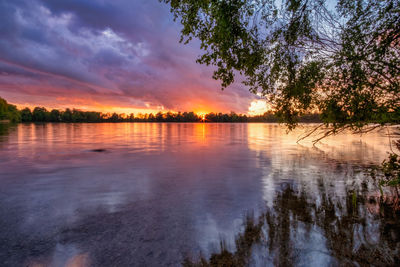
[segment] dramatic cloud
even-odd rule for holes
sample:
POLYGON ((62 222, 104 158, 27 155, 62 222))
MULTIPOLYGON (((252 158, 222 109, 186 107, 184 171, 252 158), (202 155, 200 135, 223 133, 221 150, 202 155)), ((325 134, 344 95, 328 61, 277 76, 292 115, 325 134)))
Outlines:
POLYGON ((21 105, 44 105, 50 107, 62 107, 73 106, 83 108, 108 110, 114 108, 123 111, 184 110, 207 111, 227 111, 248 112, 249 104, 257 98, 251 94, 240 84, 235 84, 224 91, 220 90, 219 82, 211 79, 213 68, 196 64, 195 60, 201 52, 196 42, 186 45, 178 44, 180 24, 173 22, 168 6, 156 0, 116 0, 112 1, 96 0, 22 0, 0 1, 0 95, 13 103, 21 105))

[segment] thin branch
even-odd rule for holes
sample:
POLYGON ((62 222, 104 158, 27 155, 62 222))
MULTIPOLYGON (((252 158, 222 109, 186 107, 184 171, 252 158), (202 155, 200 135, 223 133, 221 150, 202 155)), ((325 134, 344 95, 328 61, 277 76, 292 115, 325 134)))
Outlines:
POLYGON ((302 137, 301 137, 295 142, 298 143, 303 140, 307 138, 315 132, 325 124, 320 124, 320 125, 316 127, 312 130, 302 137))

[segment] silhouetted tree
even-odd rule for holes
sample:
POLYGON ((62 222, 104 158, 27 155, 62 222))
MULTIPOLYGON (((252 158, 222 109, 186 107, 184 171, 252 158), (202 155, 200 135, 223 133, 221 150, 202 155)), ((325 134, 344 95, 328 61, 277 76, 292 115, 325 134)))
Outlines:
POLYGON ((156 118, 155 117, 153 114, 146 114, 146 120, 150 122, 154 122, 156 118))
POLYGON ((33 119, 32 113, 30 109, 28 108, 24 108, 21 112, 21 120, 24 122, 31 122, 33 119))
POLYGON ((114 122, 118 122, 119 121, 119 117, 117 113, 113 113, 109 119, 109 121, 114 122))
POLYGON ((59 110, 53 109, 50 113, 50 121, 53 122, 60 122, 61 120, 61 112, 59 110))
POLYGON ((45 109, 47 108, 41 107, 35 107, 32 113, 33 121, 40 122, 46 122, 50 121, 50 117, 49 112, 45 109))
POLYGON ((72 122, 72 113, 70 109, 68 108, 63 112, 62 113, 61 117, 63 122, 72 122))
POLYGON ((167 112, 165 115, 165 121, 170 122, 174 122, 178 121, 176 120, 176 116, 174 115, 177 115, 170 112, 167 112))
MULTIPOLYGON (((171 112, 152 114, 138 114, 136 118, 133 113, 128 116, 121 114, 114 113, 112 114, 104 114, 99 112, 87 111, 83 111, 76 109, 70 109, 68 108, 64 111, 54 109, 50 112, 43 107, 35 107, 32 113, 28 107, 18 112, 16 107, 7 103, 6 101, 0 98, 0 118, 8 119, 13 121, 34 122, 64 122, 68 123, 73 122, 142 122, 202 122, 203 118, 193 112, 175 113, 171 112)), ((232 122, 277 122, 278 120, 274 113, 270 111, 262 115, 249 116, 232 112, 228 114, 221 113, 209 113, 205 115, 205 122, 217 122, 221 123, 232 122)), ((303 122, 314 122, 319 121, 319 114, 307 114, 300 118, 303 122)))
POLYGON ((131 113, 128 118, 129 122, 134 122, 135 121, 135 117, 133 113, 131 113))
POLYGON ((176 115, 176 121, 179 122, 183 122, 183 117, 181 112, 179 111, 176 115))
POLYGON ((164 120, 163 114, 160 112, 158 112, 155 117, 155 120, 158 122, 163 122, 164 120))

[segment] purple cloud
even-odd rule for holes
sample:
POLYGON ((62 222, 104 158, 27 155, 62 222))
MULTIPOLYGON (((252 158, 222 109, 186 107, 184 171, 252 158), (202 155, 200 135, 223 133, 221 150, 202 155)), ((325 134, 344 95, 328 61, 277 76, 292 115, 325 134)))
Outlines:
POLYGON ((15 0, 13 1, 0 1, 0 83, 0 95, 12 102, 20 104, 63 106, 81 105, 85 98, 88 106, 114 106, 128 108, 162 107, 166 110, 196 110, 205 109, 219 111, 228 111, 247 112, 250 102, 256 98, 242 84, 236 84, 224 91, 220 90, 219 82, 212 80, 212 68, 196 64, 195 60, 201 52, 196 41, 186 46, 178 43, 180 24, 173 22, 168 6, 156 0, 118 0, 114 1, 74 0, 15 0))

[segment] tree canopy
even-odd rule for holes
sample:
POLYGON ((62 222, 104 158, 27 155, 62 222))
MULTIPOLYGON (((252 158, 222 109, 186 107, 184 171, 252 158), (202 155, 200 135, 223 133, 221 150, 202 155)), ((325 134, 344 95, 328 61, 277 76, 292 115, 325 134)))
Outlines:
POLYGON ((315 0, 159 0, 169 4, 175 17, 183 26, 181 33, 181 42, 188 43, 194 38, 199 39, 204 53, 198 59, 198 63, 217 66, 212 78, 220 80, 223 89, 239 78, 253 92, 265 96, 272 104, 280 118, 291 128, 295 126, 301 114, 316 111, 320 112, 325 123, 333 125, 335 129, 340 128, 358 129, 368 123, 375 122, 382 124, 398 124, 400 120, 400 0, 339 0, 335 1, 315 0))
POLYGON ((0 99, 0 120, 3 120, 7 118, 8 105, 6 101, 7 100, 5 100, 1 98, 0 99))
POLYGON ((20 113, 15 105, 8 104, 7 101, 0 97, 0 120, 8 120, 12 122, 17 122, 21 121, 21 117, 20 113))

